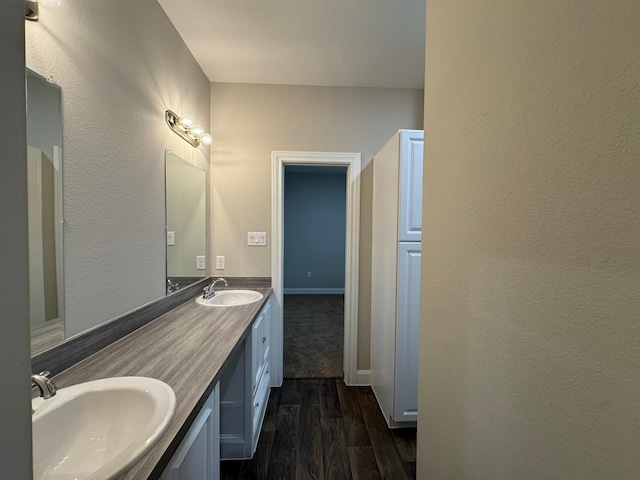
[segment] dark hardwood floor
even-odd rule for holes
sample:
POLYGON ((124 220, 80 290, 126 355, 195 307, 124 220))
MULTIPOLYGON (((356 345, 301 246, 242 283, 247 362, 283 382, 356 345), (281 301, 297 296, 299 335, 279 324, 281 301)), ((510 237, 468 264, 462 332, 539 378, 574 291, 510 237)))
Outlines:
POLYGON ((256 479, 301 480, 381 479, 394 480, 415 479, 416 445, 415 429, 389 430, 370 387, 346 387, 342 379, 285 379, 282 388, 272 388, 260 439, 253 459, 244 461, 221 461, 221 480, 256 479))

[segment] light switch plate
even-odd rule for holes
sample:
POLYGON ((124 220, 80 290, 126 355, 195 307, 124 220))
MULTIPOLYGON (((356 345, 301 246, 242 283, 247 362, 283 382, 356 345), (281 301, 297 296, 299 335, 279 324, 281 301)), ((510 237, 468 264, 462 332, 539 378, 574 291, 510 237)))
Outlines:
POLYGON ((206 268, 206 257, 204 256, 196 256, 196 269, 199 270, 205 270, 206 268))
POLYGON ((266 232, 248 232, 247 245, 252 246, 266 246, 267 242, 266 241, 266 232))

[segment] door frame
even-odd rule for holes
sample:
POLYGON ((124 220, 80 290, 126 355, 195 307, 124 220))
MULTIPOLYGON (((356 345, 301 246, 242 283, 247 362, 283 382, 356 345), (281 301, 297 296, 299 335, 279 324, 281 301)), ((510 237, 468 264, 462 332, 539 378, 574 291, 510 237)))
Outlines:
MULTIPOLYGON (((284 189, 284 165, 347 166, 345 265, 344 328, 344 354, 343 358, 344 380, 347 385, 357 385, 358 306, 359 276, 360 196, 361 154, 340 152, 314 152, 272 151, 272 248, 271 255, 272 287, 275 299, 273 318, 277 331, 278 345, 273 345, 277 350, 278 359, 283 353, 283 281, 284 235, 283 227, 284 215, 283 207, 284 189)), ((281 370, 275 373, 281 385, 283 374, 281 370)))

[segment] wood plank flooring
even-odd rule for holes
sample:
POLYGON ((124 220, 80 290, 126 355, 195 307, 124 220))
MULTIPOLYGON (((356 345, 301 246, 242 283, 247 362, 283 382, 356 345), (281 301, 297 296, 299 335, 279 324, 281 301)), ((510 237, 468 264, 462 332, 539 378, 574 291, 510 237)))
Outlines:
POLYGON ((272 389, 260 439, 253 459, 244 461, 221 461, 221 480, 255 479, 268 480, 375 480, 379 479, 394 480, 415 479, 416 445, 415 429, 389 430, 370 387, 346 387, 342 379, 285 379, 282 387, 272 389))

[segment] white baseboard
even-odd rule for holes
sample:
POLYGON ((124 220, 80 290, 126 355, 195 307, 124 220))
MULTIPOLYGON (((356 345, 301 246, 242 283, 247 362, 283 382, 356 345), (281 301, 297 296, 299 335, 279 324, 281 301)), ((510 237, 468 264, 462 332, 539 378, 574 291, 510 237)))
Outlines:
POLYGON ((371 370, 357 370, 356 375, 356 383, 352 385, 348 385, 351 386, 370 386, 371 384, 371 370))
POLYGON ((344 288, 283 288, 283 294, 290 294, 294 295, 299 294, 344 294, 344 288))

